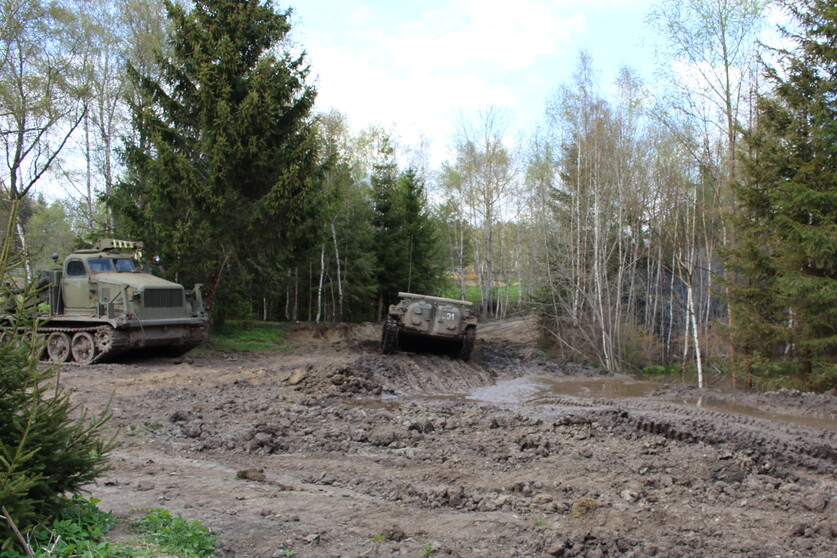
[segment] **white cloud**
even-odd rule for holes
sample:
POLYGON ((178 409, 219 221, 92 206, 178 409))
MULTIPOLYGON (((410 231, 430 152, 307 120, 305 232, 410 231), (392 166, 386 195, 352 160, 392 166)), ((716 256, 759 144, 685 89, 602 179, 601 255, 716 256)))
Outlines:
MULTIPOLYGON (((601 9, 617 0, 589 0, 584 4, 571 0, 519 0, 514 3, 497 0, 429 0, 397 3, 369 0, 350 3, 324 0, 302 0, 295 3, 295 35, 307 51, 314 74, 318 76, 318 108, 325 110, 332 107, 346 113, 356 130, 372 123, 394 128, 406 141, 415 141, 422 135, 433 139, 434 146, 449 140, 459 119, 489 105, 504 107, 521 126, 542 114, 546 97, 557 87, 556 72, 568 72, 575 63, 581 35, 588 31, 589 9, 601 9)), ((645 5, 649 0, 629 0, 645 5)))

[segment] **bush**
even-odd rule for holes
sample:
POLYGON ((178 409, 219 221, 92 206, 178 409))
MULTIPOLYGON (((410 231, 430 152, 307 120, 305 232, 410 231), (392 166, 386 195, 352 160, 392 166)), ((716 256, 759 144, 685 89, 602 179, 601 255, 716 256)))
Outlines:
POLYGON ((829 363, 823 363, 815 366, 812 371, 810 378, 810 387, 812 391, 820 393, 831 390, 837 389, 837 364, 829 363))
MULTIPOLYGON (((75 497, 66 501, 64 506, 51 523, 36 528, 27 538, 35 556, 70 557, 89 556, 113 556, 114 552, 109 542, 105 540, 105 532, 115 524, 114 514, 103 512, 96 507, 98 500, 75 497)), ((24 558, 28 555, 23 551, 7 550, 0 552, 0 558, 24 558)))

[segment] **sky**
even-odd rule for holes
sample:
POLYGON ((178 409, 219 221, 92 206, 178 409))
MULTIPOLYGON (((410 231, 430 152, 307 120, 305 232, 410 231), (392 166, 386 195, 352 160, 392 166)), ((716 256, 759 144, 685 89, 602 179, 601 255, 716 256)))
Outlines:
POLYGON ((620 67, 630 66, 644 79, 650 78, 655 66, 645 18, 653 0, 399 0, 292 0, 282 5, 292 7, 292 38, 306 51, 318 97, 317 111, 336 109, 346 115, 354 132, 374 124, 394 132, 402 144, 415 145, 423 140, 429 142, 431 165, 437 165, 448 157, 459 125, 475 121, 480 110, 495 106, 505 114, 509 133, 522 138, 544 122, 545 107, 561 85, 570 83, 581 51, 589 52, 603 88, 611 86, 620 67))

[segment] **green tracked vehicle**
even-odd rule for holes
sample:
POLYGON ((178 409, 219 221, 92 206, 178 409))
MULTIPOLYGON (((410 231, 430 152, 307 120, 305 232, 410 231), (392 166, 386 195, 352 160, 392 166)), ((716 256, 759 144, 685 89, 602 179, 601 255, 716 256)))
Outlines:
POLYGON ((46 343, 45 358, 56 363, 72 362, 83 364, 99 362, 130 351, 148 348, 159 348, 167 354, 182 354, 207 340, 209 317, 204 307, 200 283, 190 290, 154 275, 142 257, 142 243, 112 239, 100 239, 92 249, 77 250, 66 257, 62 266, 58 267, 58 255, 53 256, 57 268, 39 272, 36 294, 24 301, 14 298, 6 301, 0 315, 0 337, 8 337, 21 310, 39 321, 38 333, 44 336, 46 343))
POLYGON ((426 345, 439 346, 450 349, 453 354, 466 361, 470 359, 476 336, 477 319, 473 312, 472 302, 403 292, 399 292, 400 303, 389 306, 388 314, 383 326, 382 339, 382 352, 389 355, 405 344, 413 340, 415 345, 426 345))

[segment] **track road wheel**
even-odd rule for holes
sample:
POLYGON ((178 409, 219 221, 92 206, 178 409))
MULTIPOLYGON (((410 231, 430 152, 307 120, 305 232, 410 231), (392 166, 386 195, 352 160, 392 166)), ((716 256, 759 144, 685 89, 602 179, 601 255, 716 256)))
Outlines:
POLYGON ((66 333, 60 332, 52 332, 47 339, 47 353, 51 362, 61 363, 66 362, 70 359, 71 353, 70 338, 66 333))
POLYGON ((97 354, 103 354, 109 352, 113 346, 114 332, 110 329, 106 327, 95 332, 95 343, 97 354))
POLYGON ((397 350, 398 346, 397 340, 398 332, 398 321, 397 317, 391 316, 388 315, 383 326, 382 337, 382 354, 391 354, 397 350))
POLYGON ((96 355, 96 348, 93 337, 89 332, 78 332, 73 337, 71 347, 73 357, 76 362, 80 364, 88 364, 93 361, 96 355))
POLYGON ((471 354, 475 341, 475 329, 471 327, 471 328, 466 329, 462 342, 460 350, 460 358, 464 361, 470 361, 471 354))

